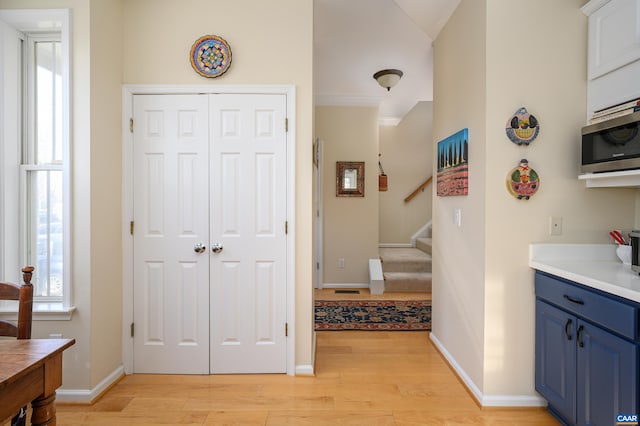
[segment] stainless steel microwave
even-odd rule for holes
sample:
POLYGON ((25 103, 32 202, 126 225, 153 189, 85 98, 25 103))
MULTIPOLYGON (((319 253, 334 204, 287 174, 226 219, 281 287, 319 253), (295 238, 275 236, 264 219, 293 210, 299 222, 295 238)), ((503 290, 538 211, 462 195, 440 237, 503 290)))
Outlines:
POLYGON ((623 116, 586 126, 582 128, 582 164, 581 169, 582 173, 597 172, 605 172, 636 169, 640 169, 640 111, 623 116))

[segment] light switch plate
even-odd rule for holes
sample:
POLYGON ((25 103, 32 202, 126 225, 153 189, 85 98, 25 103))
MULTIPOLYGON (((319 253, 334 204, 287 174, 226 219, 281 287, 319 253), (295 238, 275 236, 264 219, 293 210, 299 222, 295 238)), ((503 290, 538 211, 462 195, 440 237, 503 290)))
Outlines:
POLYGON ((461 227, 461 209, 459 208, 455 208, 454 211, 454 224, 458 226, 459 227, 461 227))

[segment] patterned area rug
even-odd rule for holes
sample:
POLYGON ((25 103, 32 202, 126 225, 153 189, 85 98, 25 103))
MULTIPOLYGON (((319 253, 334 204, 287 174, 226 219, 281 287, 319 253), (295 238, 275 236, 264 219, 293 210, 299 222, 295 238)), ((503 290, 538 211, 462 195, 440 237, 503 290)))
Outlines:
POLYGON ((315 301, 315 330, 431 330, 431 301, 425 300, 402 301, 374 300, 362 300, 350 301, 341 300, 337 301, 315 301))

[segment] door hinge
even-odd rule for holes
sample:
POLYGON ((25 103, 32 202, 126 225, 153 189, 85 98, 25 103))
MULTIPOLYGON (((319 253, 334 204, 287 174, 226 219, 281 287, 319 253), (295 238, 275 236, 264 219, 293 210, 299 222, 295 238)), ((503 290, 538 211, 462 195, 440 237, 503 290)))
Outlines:
POLYGON ((134 323, 131 323, 130 328, 130 334, 133 339, 135 332, 135 330, 134 323))
POLYGON ((130 235, 134 235, 134 221, 130 221, 130 235))
POLYGON ((320 270, 320 264, 318 261, 316 264, 316 269, 319 270, 320 270))
POLYGON ((288 323, 285 323, 285 337, 288 337, 288 323))
POLYGON ((134 125, 134 123, 133 118, 130 118, 129 128, 131 133, 133 133, 134 125))
POLYGON ((288 132, 288 118, 285 118, 285 132, 288 132))
POLYGON ((288 221, 285 221, 285 234, 288 234, 288 221))

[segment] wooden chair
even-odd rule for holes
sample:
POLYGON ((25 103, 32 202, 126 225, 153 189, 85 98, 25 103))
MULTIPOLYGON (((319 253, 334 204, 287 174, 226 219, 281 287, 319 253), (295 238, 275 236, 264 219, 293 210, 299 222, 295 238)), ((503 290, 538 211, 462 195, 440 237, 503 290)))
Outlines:
MULTIPOLYGON (((0 281, 0 300, 14 300, 18 301, 18 321, 15 323, 8 321, 0 320, 0 336, 15 337, 18 339, 31 339, 32 319, 33 291, 33 287, 31 283, 32 274, 34 267, 28 266, 22 269, 24 283, 21 285, 0 281)), ((24 426, 26 421, 27 407, 23 407, 20 411, 11 421, 11 426, 24 426)))

